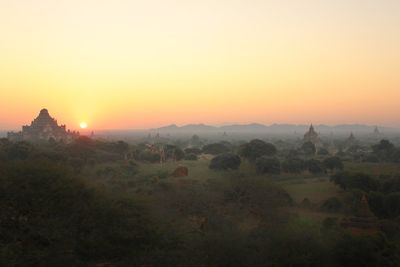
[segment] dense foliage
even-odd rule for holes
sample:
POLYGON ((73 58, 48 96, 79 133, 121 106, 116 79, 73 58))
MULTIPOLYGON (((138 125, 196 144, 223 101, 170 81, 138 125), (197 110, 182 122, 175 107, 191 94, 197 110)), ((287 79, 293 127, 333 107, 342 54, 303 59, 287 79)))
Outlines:
POLYGON ((253 139, 255 140, 251 140, 249 143, 243 144, 240 148, 240 155, 245 158, 253 162, 258 158, 264 156, 272 156, 276 155, 277 151, 276 147, 273 144, 267 143, 263 141, 258 139, 253 139))
POLYGON ((210 163, 209 168, 213 170, 236 170, 240 167, 241 161, 240 157, 234 154, 230 153, 224 153, 213 158, 210 163))
POLYGON ((382 141, 375 145, 346 148, 343 144, 337 146, 337 152, 308 149, 312 145, 279 141, 268 143, 257 139, 249 142, 233 142, 205 140, 193 135, 190 139, 180 139, 157 143, 112 141, 101 141, 83 137, 71 143, 49 142, 34 144, 24 142, 12 143, 0 138, 0 266, 108 266, 266 266, 400 266, 400 176, 392 163, 393 173, 378 175, 385 164, 396 162, 397 147, 388 141, 382 141), (379 220, 379 233, 372 235, 353 235, 341 225, 341 218, 355 215, 362 196, 366 196, 372 212, 379 220), (314 195, 300 200, 298 196, 308 184, 316 182, 322 188, 316 187, 314 195), (172 172, 179 166, 189 169, 189 177, 172 177, 172 172), (337 192, 332 196, 325 196, 327 183, 337 192), (160 162, 161 148, 164 152, 165 162, 160 162), (375 157, 374 163, 364 163, 370 157, 375 157))

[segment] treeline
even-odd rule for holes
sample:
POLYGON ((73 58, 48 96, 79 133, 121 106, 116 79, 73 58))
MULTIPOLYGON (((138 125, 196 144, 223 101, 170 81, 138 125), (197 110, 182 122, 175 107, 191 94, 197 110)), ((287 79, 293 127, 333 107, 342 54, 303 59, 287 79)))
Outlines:
MULTIPOLYGON (((391 220, 383 225, 383 232, 375 236, 351 236, 333 220, 325 220, 322 225, 304 220, 286 211, 294 204, 287 192, 270 182, 263 176, 250 176, 240 171, 212 172, 212 178, 204 177, 204 182, 185 180, 162 179, 158 181, 146 181, 151 190, 145 193, 132 193, 116 192, 86 176, 85 168, 95 168, 96 176, 119 177, 134 182, 140 169, 140 153, 149 150, 145 145, 129 145, 124 142, 105 142, 81 138, 70 144, 54 143, 35 145, 27 143, 11 143, 3 139, 0 144, 0 266, 183 266, 333 266, 398 266, 400 261, 399 254, 399 240, 395 209, 389 216, 386 212, 379 217, 391 220), (120 162, 112 168, 105 163, 120 162)), ((323 167, 340 178, 346 190, 367 192, 371 199, 373 194, 386 194, 397 193, 398 180, 354 177, 339 172, 341 165, 337 161, 332 163, 328 154, 324 159, 300 153, 282 153, 273 145, 260 140, 255 140, 239 145, 233 145, 225 142, 194 147, 179 147, 184 153, 183 158, 188 155, 215 154, 209 168, 219 170, 237 169, 243 160, 249 160, 260 173, 264 173, 275 159, 279 161, 281 172, 285 161, 291 160, 294 166, 306 166, 305 161, 318 160, 323 167)), ((176 160, 176 145, 171 144, 170 150, 176 160)), ((306 167, 290 167, 303 171, 306 167)))
POLYGON ((355 173, 341 172, 331 176, 331 181, 354 195, 355 199, 359 198, 363 193, 367 194, 371 209, 375 215, 382 219, 392 219, 392 220, 400 218, 400 176, 384 176, 376 177, 363 173, 355 173))

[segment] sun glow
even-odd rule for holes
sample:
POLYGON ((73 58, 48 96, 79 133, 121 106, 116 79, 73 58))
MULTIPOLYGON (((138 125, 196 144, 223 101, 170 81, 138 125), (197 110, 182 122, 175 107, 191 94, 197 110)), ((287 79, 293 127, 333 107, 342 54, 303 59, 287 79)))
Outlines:
POLYGON ((80 124, 80 128, 82 129, 86 129, 88 126, 89 125, 85 122, 81 122, 80 124))

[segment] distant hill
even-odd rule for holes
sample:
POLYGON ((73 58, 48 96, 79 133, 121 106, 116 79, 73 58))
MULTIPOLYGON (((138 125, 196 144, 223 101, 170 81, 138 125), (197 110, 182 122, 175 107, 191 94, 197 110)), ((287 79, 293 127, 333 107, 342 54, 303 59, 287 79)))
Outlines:
MULTIPOLYGON (((277 133, 305 133, 311 125, 279 124, 266 125, 257 123, 252 123, 250 124, 236 124, 221 126, 212 126, 204 124, 191 124, 180 126, 174 124, 158 128, 150 129, 153 131, 163 133, 185 133, 208 132, 254 132, 277 133)), ((375 126, 356 124, 342 124, 333 126, 323 125, 314 125, 317 132, 325 134, 334 133, 350 134, 351 132, 356 133, 373 133, 375 126)), ((400 131, 398 128, 378 127, 381 132, 389 132, 400 131)))

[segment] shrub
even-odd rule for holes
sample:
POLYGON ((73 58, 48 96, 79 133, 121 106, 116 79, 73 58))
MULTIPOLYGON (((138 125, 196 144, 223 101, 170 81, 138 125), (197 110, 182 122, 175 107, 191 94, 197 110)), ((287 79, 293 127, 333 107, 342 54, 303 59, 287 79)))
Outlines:
POLYGON ((292 158, 285 160, 282 164, 282 171, 289 173, 301 173, 305 168, 305 164, 303 160, 298 158, 292 158))
POLYGON ((227 153, 231 150, 230 149, 227 145, 220 143, 213 143, 215 144, 210 144, 203 147, 203 153, 208 154, 214 155, 218 155, 223 153, 227 153))
POLYGON ((148 252, 151 247, 157 242, 157 235, 150 227, 150 221, 145 218, 144 211, 131 200, 111 197, 86 185, 81 181, 71 176, 67 169, 60 166, 55 166, 49 161, 32 161, 6 165, 1 164, 0 181, 0 217, 1 227, 0 250, 0 266, 87 266, 91 263, 105 260, 112 262, 131 257, 136 258, 148 252))
POLYGON ((279 159, 275 158, 272 158, 264 156, 257 159, 255 164, 256 166, 256 172, 259 174, 279 174, 281 165, 279 159))
POLYGON ((306 155, 311 156, 315 155, 316 151, 316 145, 311 142, 305 142, 302 146, 301 148, 302 152, 306 155))
POLYGON ((165 148, 164 149, 165 155, 167 159, 173 159, 179 161, 183 159, 185 155, 185 154, 181 148, 177 146, 173 145, 167 145, 163 147, 165 148))
POLYGON ((210 163, 209 168, 213 170, 227 170, 231 169, 234 170, 238 169, 241 163, 241 160, 239 156, 235 154, 231 153, 224 153, 213 158, 210 163))
POLYGON ((320 150, 319 148, 317 154, 321 156, 325 156, 329 155, 329 151, 328 150, 324 148, 320 148, 320 150))
POLYGON ((342 172, 331 176, 331 181, 340 186, 341 188, 346 189, 356 189, 361 190, 367 192, 372 191, 376 191, 379 187, 379 181, 373 178, 366 174, 362 173, 357 173, 353 174, 342 172))
POLYGON ((264 156, 273 156, 277 153, 277 149, 276 148, 273 144, 267 143, 261 140, 257 139, 255 139, 245 144, 240 147, 240 155, 244 157, 253 162, 258 158, 264 156))
POLYGON ((332 213, 340 212, 343 208, 343 203, 336 197, 332 197, 328 199, 322 204, 322 205, 320 209, 321 211, 328 212, 334 212, 332 213))
POLYGON ((186 154, 184 158, 186 160, 194 161, 198 160, 198 156, 196 154, 190 153, 192 154, 186 154))
POLYGON ((160 155, 156 153, 153 153, 149 151, 140 151, 137 156, 137 160, 151 163, 155 163, 160 162, 160 155))
POLYGON ((323 163, 326 169, 333 171, 336 170, 343 170, 344 166, 342 160, 338 157, 328 157, 330 158, 326 158, 323 163))
POLYGON ((202 150, 198 148, 187 148, 183 151, 187 154, 191 154, 200 155, 202 152, 202 150))
POLYGON ((315 159, 311 159, 306 162, 306 165, 309 172, 313 174, 321 174, 325 172, 325 170, 324 166, 321 161, 315 159))

